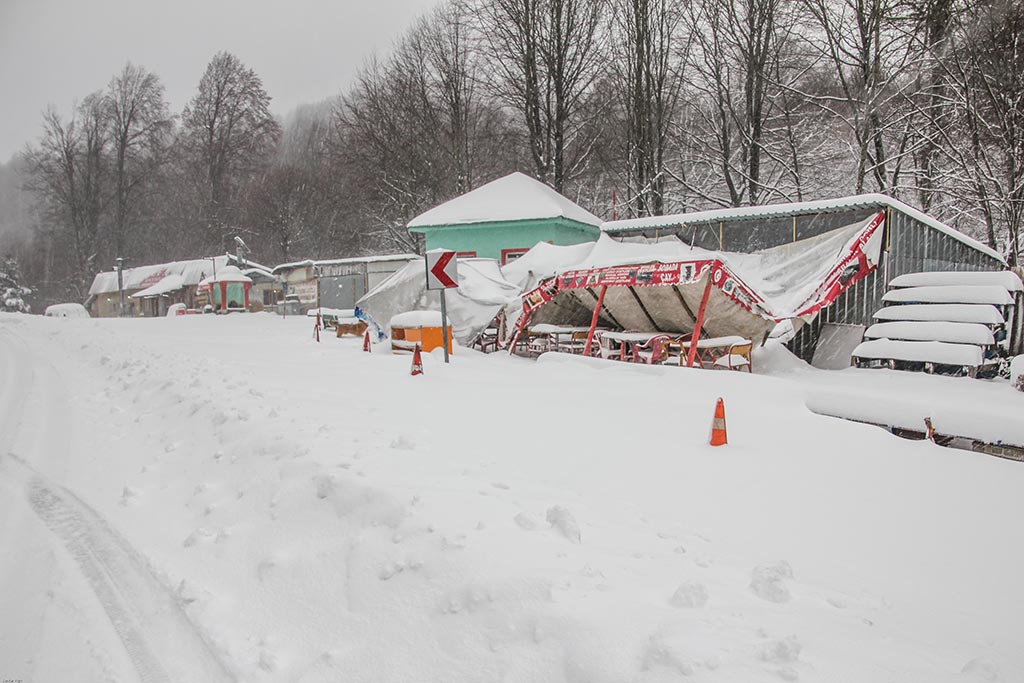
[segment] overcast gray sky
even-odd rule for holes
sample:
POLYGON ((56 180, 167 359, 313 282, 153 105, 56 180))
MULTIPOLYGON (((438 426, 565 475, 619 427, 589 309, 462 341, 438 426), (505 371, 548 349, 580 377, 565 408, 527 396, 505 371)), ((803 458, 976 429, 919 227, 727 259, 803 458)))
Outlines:
POLYGON ((105 86, 127 60, 143 66, 161 76, 172 111, 179 113, 194 91, 210 58, 220 50, 232 52, 259 74, 273 100, 272 109, 283 117, 297 105, 334 96, 349 84, 358 66, 375 51, 382 55, 417 16, 437 4, 435 0, 163 0, 0 0, 0 162, 5 162, 26 143, 38 138, 42 111, 49 103, 68 113, 73 102, 105 86))

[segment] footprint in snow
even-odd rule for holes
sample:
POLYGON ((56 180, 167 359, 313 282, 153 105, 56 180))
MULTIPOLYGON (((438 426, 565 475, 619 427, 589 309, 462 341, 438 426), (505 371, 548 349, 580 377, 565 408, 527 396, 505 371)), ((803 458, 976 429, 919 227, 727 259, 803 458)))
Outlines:
POLYGON ((577 522, 574 516, 566 509, 560 506, 553 506, 547 510, 546 518, 551 527, 557 531, 568 540, 575 544, 581 543, 581 533, 577 522))
POLYGON ((965 664, 960 673, 963 678, 970 681, 1000 681, 1000 675, 998 667, 992 662, 983 658, 977 658, 971 660, 965 664))
POLYGON ((415 442, 403 435, 400 435, 390 443, 390 448, 398 450, 414 450, 416 446, 415 442))

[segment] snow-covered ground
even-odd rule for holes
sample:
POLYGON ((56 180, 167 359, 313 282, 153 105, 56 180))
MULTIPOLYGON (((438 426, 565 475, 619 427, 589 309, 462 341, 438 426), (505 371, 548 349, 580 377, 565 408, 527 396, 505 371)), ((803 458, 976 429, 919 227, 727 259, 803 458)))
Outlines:
POLYGON ((1024 395, 1001 383, 866 370, 815 372, 777 349, 755 355, 755 374, 641 367, 553 355, 534 361, 457 349, 450 367, 437 354, 424 356, 425 376, 409 376, 410 357, 361 352, 361 338, 313 340, 310 320, 259 314, 140 320, 74 320, 0 314, 0 678, 30 681, 695 681, 1024 681, 1024 464, 895 438, 881 429, 818 415, 807 409, 807 398, 827 394, 833 402, 871 403, 878 397, 957 415, 995 415, 1024 422, 1024 395), (715 449, 706 445, 716 397, 725 398, 730 445, 715 449))

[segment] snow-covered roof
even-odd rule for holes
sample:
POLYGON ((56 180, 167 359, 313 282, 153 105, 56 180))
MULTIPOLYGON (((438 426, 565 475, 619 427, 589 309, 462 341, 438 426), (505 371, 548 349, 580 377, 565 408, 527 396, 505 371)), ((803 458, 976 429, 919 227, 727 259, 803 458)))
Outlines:
POLYGON ((543 183, 520 172, 514 172, 446 202, 418 216, 408 223, 409 228, 506 221, 530 220, 561 217, 596 227, 602 225, 600 219, 543 183))
POLYGON ((729 219, 747 219, 826 212, 860 207, 885 206, 895 209, 1005 264, 1001 255, 984 244, 900 201, 883 194, 863 194, 854 196, 825 200, 719 209, 698 212, 611 221, 602 223, 601 230, 613 234, 635 230, 717 221, 729 219))
POLYGON ((391 254, 323 260, 315 260, 309 259, 302 261, 283 264, 274 267, 271 272, 276 273, 283 271, 301 267, 314 266, 328 266, 367 263, 374 263, 398 261, 408 261, 419 258, 416 254, 403 253, 401 254, 391 254))
POLYGON ((165 276, 155 284, 130 296, 134 298, 145 298, 158 296, 178 290, 184 287, 184 278, 178 274, 171 274, 165 276))
POLYGON ((251 283, 252 279, 245 275, 235 266, 229 265, 225 265, 217 270, 216 276, 212 275, 202 280, 199 285, 207 285, 216 282, 234 282, 251 283))
MULTIPOLYGON (((165 277, 172 274, 181 275, 184 287, 196 285, 214 270, 214 260, 218 270, 226 266, 227 256, 219 256, 214 258, 205 258, 142 266, 124 269, 122 276, 125 291, 144 289, 156 284, 165 277)), ((90 296, 118 291, 118 278, 115 270, 98 273, 95 277, 89 291, 90 296)))
POLYGON ((965 304, 975 304, 1008 305, 1013 303, 1013 299, 1004 287, 999 286, 981 285, 965 285, 963 286, 933 286, 911 287, 891 290, 883 296, 882 301, 886 303, 965 304))
POLYGON ((893 288, 932 286, 953 286, 976 285, 1001 286, 1011 292, 1024 291, 1024 284, 1018 276, 1012 271, 937 271, 931 272, 908 273, 897 277, 888 284, 893 288))

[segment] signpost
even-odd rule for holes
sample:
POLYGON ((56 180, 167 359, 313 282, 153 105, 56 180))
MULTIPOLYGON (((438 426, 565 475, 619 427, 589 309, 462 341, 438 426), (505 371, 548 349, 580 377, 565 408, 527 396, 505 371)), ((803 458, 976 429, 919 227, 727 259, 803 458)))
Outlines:
POLYGON ((116 264, 114 269, 117 271, 118 281, 119 303, 119 317, 124 317, 125 313, 125 301, 123 281, 123 272, 124 266, 128 259, 121 257, 115 259, 116 264))
POLYGON ((442 325, 442 341, 445 363, 449 363, 449 346, 450 342, 445 293, 445 289, 458 287, 458 277, 456 252, 442 249, 435 249, 427 252, 425 257, 427 286, 427 290, 440 290, 442 325))

